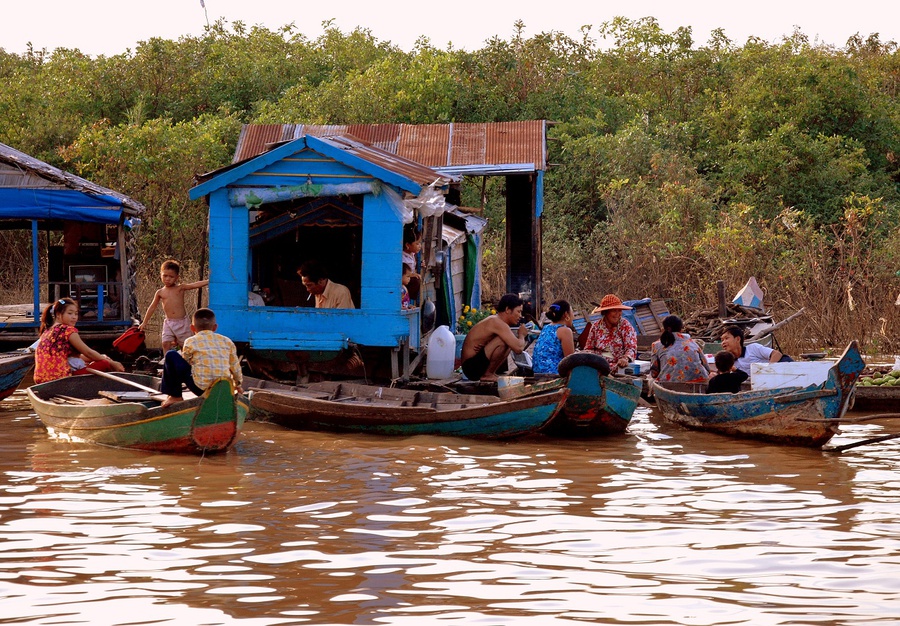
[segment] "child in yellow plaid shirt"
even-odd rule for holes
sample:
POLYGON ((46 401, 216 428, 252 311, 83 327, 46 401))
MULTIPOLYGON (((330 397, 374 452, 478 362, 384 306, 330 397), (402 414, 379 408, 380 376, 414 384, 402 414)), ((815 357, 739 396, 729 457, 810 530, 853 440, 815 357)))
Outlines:
POLYGON ((186 385, 190 391, 199 396, 218 379, 230 377, 238 393, 241 393, 242 374, 235 344, 228 338, 214 332, 217 328, 215 313, 207 308, 200 308, 193 314, 191 329, 195 335, 185 340, 181 355, 175 350, 169 350, 165 355, 161 387, 161 391, 168 396, 161 405, 165 407, 182 400, 182 385, 186 385))

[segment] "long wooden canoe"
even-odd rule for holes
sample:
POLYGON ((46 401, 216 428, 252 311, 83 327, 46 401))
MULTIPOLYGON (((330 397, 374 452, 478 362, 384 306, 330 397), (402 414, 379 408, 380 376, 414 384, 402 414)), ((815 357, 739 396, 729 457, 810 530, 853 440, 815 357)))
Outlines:
POLYGON ((568 395, 568 390, 561 388, 513 400, 502 400, 495 396, 458 394, 410 390, 342 382, 324 382, 295 387, 262 382, 256 383, 250 394, 251 419, 258 419, 298 430, 365 433, 385 435, 442 435, 488 439, 506 439, 536 433, 554 416, 568 395))
POLYGON ((30 352, 9 352, 0 354, 0 401, 10 396, 17 388, 34 364, 34 354, 30 352))
MULTIPOLYGON (((230 379, 219 379, 200 397, 190 398, 161 409, 159 398, 145 392, 135 392, 132 385, 97 376, 88 375, 65 378, 29 387, 27 394, 32 406, 52 437, 94 443, 107 446, 164 452, 176 452, 206 454, 227 450, 234 442, 241 430, 250 408, 243 396, 236 396, 230 379)), ((154 389, 159 389, 159 379, 140 374, 117 374, 114 376, 154 389)))
POLYGON ((841 357, 829 371, 827 380, 821 385, 717 394, 703 394, 704 385, 652 382, 652 388, 659 408, 666 420, 691 428, 728 435, 766 440, 775 442, 814 447, 823 446, 838 430, 837 424, 828 421, 838 420, 845 414, 856 382, 864 367, 857 342, 853 341, 848 346, 841 357))

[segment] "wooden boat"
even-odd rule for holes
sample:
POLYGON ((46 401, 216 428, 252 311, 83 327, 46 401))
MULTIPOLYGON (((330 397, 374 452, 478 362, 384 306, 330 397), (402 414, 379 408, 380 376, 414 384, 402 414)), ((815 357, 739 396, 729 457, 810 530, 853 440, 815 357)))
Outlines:
POLYGON ((868 386, 856 385, 850 409, 857 411, 900 412, 900 386, 892 386, 888 385, 880 386, 868 386))
POLYGON ((52 437, 88 442, 115 447, 165 452, 212 453, 227 450, 234 442, 250 409, 245 399, 235 395, 231 380, 219 379, 200 397, 185 396, 185 401, 161 409, 159 401, 163 396, 145 391, 134 391, 134 383, 154 390, 159 388, 159 379, 140 374, 115 374, 118 380, 92 375, 68 377, 30 387, 26 392, 33 407, 52 437))
POLYGON ((500 398, 508 399, 522 397, 554 388, 567 388, 570 394, 558 414, 543 429, 547 435, 566 437, 590 437, 617 434, 625 431, 640 400, 644 379, 623 375, 609 375, 610 368, 606 359, 594 353, 578 352, 563 359, 558 366, 560 376, 538 375, 534 379, 512 376, 502 376, 498 379, 496 391, 500 398))
POLYGON ((537 433, 556 413, 568 394, 568 390, 560 388, 511 400, 503 400, 495 396, 458 394, 409 390, 342 382, 324 382, 295 387, 260 381, 252 385, 250 401, 251 418, 275 423, 292 429, 337 432, 354 432, 387 435, 442 435, 488 439, 505 439, 537 433))
POLYGON ((587 368, 578 368, 582 371, 573 371, 568 382, 570 395, 558 417, 547 427, 548 434, 570 437, 588 437, 620 434, 626 430, 637 406, 641 393, 641 387, 635 385, 632 379, 624 377, 592 375, 587 368))
POLYGON ((655 380, 651 385, 659 408, 666 420, 691 428, 723 434, 812 447, 822 447, 837 431, 837 421, 845 414, 856 382, 864 367, 857 342, 853 341, 848 346, 841 357, 829 371, 827 379, 822 385, 739 392, 735 394, 704 394, 702 384, 661 383, 655 380))
POLYGON ((560 362, 559 371, 564 378, 570 393, 559 414, 545 429, 548 434, 567 437, 588 437, 618 434, 625 431, 637 406, 641 393, 641 386, 635 385, 635 379, 627 376, 609 376, 609 365, 604 357, 591 353, 579 352, 566 357, 560 362))
POLYGON ((9 352, 0 354, 0 400, 7 398, 15 391, 26 375, 34 365, 34 354, 30 352, 9 352))

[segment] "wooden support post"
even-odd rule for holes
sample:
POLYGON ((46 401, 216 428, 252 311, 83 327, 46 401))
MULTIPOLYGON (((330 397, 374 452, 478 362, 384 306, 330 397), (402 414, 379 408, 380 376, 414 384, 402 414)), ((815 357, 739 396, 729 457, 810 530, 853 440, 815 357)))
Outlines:
POLYGON ((404 380, 408 381, 410 377, 410 348, 408 339, 404 339, 401 346, 402 366, 403 376, 404 380))

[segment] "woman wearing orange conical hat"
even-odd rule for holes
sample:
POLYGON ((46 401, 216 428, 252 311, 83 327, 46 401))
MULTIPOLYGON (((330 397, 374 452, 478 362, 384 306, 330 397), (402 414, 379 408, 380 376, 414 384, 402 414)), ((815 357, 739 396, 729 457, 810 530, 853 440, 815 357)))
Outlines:
POLYGON ((593 312, 601 312, 602 318, 591 326, 585 346, 585 350, 597 353, 605 357, 609 363, 612 371, 626 367, 630 361, 635 359, 637 352, 637 335, 633 327, 622 315, 622 310, 630 310, 632 307, 623 304, 620 298, 613 294, 608 294, 603 297, 600 304, 593 312))

